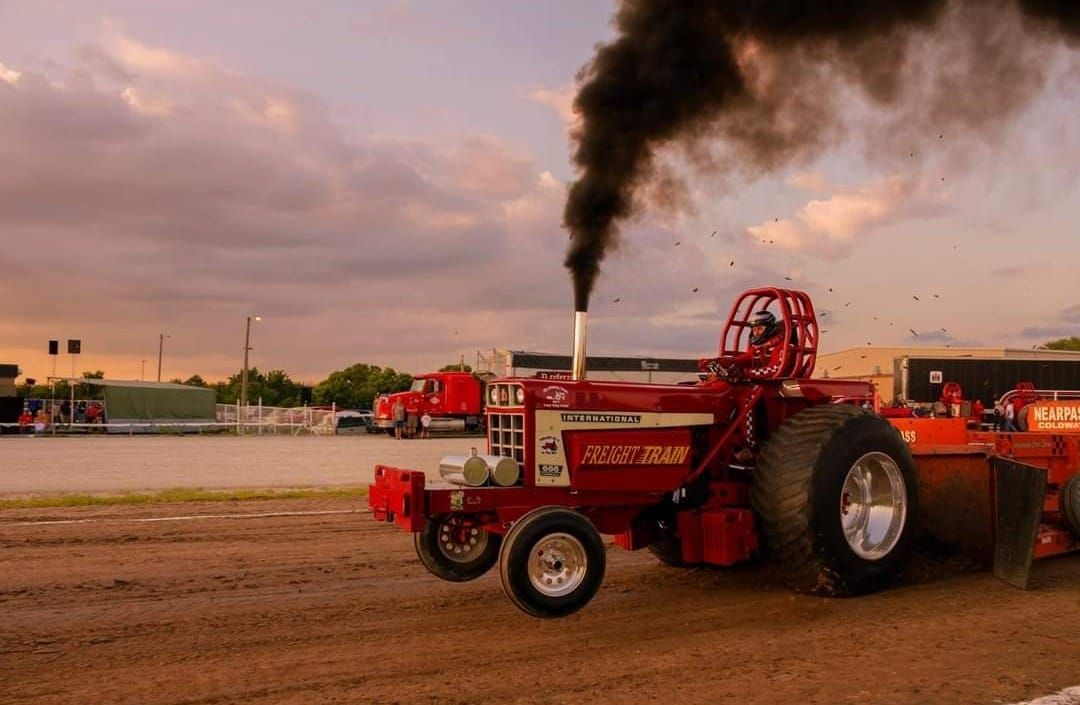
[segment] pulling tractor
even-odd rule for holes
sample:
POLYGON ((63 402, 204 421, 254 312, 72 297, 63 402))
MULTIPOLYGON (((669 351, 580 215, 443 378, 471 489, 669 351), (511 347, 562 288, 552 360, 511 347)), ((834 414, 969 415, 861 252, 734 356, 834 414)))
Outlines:
POLYGON ((994 496, 1001 457, 1022 449, 1010 439, 990 439, 978 446, 954 448, 963 476, 956 482, 947 453, 935 456, 927 481, 912 452, 921 448, 887 420, 868 411, 875 393, 870 383, 812 378, 820 335, 811 300, 804 292, 762 287, 744 292, 736 301, 720 337, 719 359, 732 359, 747 348, 754 313, 767 308, 775 314, 782 336, 779 357, 751 382, 734 374, 705 376, 697 385, 664 385, 585 381, 585 313, 576 313, 573 382, 503 378, 487 386, 488 454, 443 458, 438 480, 415 470, 377 466, 368 499, 375 518, 412 531, 419 560, 434 575, 454 583, 475 579, 497 566, 506 597, 525 613, 542 618, 564 617, 584 607, 598 591, 605 573, 604 533, 625 550, 649 549, 664 564, 727 566, 762 556, 795 591, 830 596, 853 596, 879 590, 894 580, 915 540, 917 525, 949 524, 941 540, 966 549, 999 552, 995 524, 1032 527, 1022 540, 1012 541, 1001 564, 1025 580, 1036 542, 1052 531, 1055 553, 1080 548, 1080 485, 1075 442, 1055 458, 1052 472, 1006 460, 1009 481, 1029 493, 1008 512, 999 511, 994 496), (1048 496, 1063 507, 1050 507, 1048 496))

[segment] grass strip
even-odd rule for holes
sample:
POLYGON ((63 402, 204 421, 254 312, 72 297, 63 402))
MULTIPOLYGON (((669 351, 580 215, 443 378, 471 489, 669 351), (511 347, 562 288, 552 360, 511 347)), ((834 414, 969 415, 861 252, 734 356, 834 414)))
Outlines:
POLYGON ((4 499, 0 497, 0 510, 9 509, 124 505, 142 505, 199 502, 223 502, 290 499, 361 499, 367 496, 367 487, 339 488, 207 490, 200 488, 175 488, 155 492, 107 494, 68 494, 4 499))

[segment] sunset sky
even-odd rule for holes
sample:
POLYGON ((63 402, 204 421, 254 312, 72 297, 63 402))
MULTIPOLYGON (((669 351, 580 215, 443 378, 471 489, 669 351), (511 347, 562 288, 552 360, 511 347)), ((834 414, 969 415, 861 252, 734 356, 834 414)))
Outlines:
MULTIPOLYGON (((159 333, 166 333, 164 377, 223 378, 241 366, 245 317, 254 315, 252 363, 261 369, 282 368, 308 384, 357 361, 422 372, 493 347, 566 352, 570 344, 573 293, 562 263, 568 236, 560 225, 570 165, 574 78, 599 42, 612 39, 612 3, 563 0, 528 4, 487 0, 326 2, 101 0, 83 3, 0 0, 0 348, 0 359, 41 380, 50 373, 47 340, 82 339, 78 371, 102 369, 112 378, 138 378, 143 359, 148 379, 156 370, 159 333)), ((700 357, 711 351, 734 294, 752 285, 789 285, 811 292, 823 318, 825 351, 860 345, 954 344, 1023 347, 1080 332, 1080 53, 1055 46, 1046 52, 1045 80, 1015 118, 979 134, 934 133, 909 160, 879 158, 875 118, 853 97, 845 136, 822 155, 771 175, 685 171, 693 208, 680 212, 646 212, 623 232, 622 247, 605 263, 592 306, 589 353, 700 357)), ((58 371, 71 371, 65 354, 58 371)))

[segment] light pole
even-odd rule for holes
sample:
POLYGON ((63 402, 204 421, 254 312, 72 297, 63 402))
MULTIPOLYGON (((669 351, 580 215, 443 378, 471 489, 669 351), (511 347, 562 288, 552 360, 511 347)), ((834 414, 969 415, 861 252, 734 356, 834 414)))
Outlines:
POLYGON ((172 337, 162 332, 159 336, 159 351, 157 373, 157 382, 161 383, 163 349, 164 339, 172 337))
POLYGON ((247 316, 246 321, 246 326, 244 350, 241 393, 240 401, 241 407, 241 429, 246 421, 246 414, 248 402, 248 379, 249 361, 250 341, 251 325, 253 318, 256 322, 261 321, 261 316, 247 316))
POLYGON ((145 379, 145 364, 146 360, 142 358, 141 363, 140 381, 144 381, 145 379))

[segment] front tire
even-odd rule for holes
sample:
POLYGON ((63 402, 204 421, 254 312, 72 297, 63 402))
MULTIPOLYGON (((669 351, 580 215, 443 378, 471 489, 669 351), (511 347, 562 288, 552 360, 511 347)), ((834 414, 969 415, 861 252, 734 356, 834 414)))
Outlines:
POLYGON ((451 582, 464 582, 476 579, 487 573, 495 564, 498 559, 502 537, 479 527, 471 525, 469 517, 458 515, 428 518, 422 531, 414 535, 414 547, 423 565, 435 576, 451 582))
POLYGON ((914 537, 918 495, 916 466, 907 445, 888 421, 846 403, 814 406, 791 417, 774 432, 762 451, 753 479, 751 502, 759 521, 764 554, 795 591, 828 596, 851 596, 877 591, 892 581, 899 572, 914 537))
POLYGON ((567 616, 584 607, 594 596, 602 583, 606 562, 606 553, 600 534, 588 519, 578 512, 562 507, 541 507, 523 516, 506 534, 500 555, 500 577, 504 591, 512 603, 527 614, 540 618, 555 618, 567 616))

